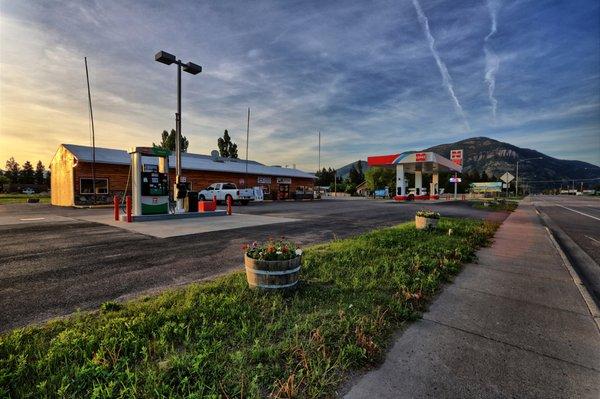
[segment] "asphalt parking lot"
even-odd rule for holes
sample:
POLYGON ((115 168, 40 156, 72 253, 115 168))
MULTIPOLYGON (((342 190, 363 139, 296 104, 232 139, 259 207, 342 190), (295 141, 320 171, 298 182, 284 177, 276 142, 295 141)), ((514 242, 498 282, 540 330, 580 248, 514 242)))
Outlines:
POLYGON ((42 204, 0 205, 0 327, 1 331, 69 314, 77 310, 95 309, 104 301, 125 299, 213 277, 242 267, 242 245, 247 242, 274 237, 284 236, 304 245, 355 235, 375 228, 389 226, 412 219, 418 209, 438 210, 443 216, 484 218, 503 221, 507 214, 474 209, 466 203, 455 202, 419 204, 413 203, 400 204, 382 201, 358 200, 320 200, 322 201, 264 203, 234 208, 237 213, 296 219, 290 222, 264 225, 166 238, 157 238, 86 220, 90 216, 110 214, 112 209, 84 209, 60 208, 42 204))

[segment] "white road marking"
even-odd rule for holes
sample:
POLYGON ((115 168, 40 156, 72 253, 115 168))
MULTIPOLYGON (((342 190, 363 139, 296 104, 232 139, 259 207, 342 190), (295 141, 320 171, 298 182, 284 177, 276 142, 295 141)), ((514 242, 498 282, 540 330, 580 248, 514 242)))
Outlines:
POLYGON ((600 241, 592 237, 586 235, 584 236, 591 240, 597 243, 598 244, 600 244, 600 241))
POLYGON ((39 217, 37 218, 24 218, 18 219, 21 221, 32 221, 45 220, 45 217, 39 217))
POLYGON ((573 209, 559 204, 555 204, 558 206, 571 211, 588 217, 596 220, 600 221, 600 218, 584 213, 573 209))

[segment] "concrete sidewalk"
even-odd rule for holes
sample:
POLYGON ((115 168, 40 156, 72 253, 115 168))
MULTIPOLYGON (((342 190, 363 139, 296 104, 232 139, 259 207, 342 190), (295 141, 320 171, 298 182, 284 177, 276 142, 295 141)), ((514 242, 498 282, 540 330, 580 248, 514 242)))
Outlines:
POLYGON ((468 264, 451 285, 447 286, 420 320, 399 335, 382 366, 358 379, 347 394, 346 398, 592 398, 600 398, 600 333, 590 310, 540 219, 530 203, 522 202, 518 209, 508 217, 496 234, 493 246, 478 251, 478 264, 468 264))

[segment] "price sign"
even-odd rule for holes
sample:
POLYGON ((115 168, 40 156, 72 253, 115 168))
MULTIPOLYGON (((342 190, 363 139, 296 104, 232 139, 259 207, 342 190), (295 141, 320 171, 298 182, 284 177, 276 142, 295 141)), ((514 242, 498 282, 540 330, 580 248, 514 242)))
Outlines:
POLYGON ((450 158, 452 161, 453 162, 458 165, 462 165, 463 161, 463 150, 461 149, 457 149, 459 150, 451 150, 450 158))

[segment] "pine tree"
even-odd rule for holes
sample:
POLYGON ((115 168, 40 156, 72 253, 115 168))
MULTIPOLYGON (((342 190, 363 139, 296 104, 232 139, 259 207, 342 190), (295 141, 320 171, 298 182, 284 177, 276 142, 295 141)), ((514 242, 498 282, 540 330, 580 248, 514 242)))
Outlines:
POLYGON ((22 183, 29 184, 33 184, 34 182, 34 170, 32 164, 28 161, 26 161, 23 165, 23 167, 20 173, 20 182, 22 183))
POLYGON ((45 178, 44 176, 45 168, 40 159, 36 165, 34 176, 34 179, 36 184, 41 185, 45 183, 45 178))
POLYGON ((237 144, 232 142, 227 129, 225 129, 223 137, 218 139, 218 146, 221 157, 238 158, 237 144))
POLYGON ((19 164, 15 161, 14 157, 11 157, 10 159, 6 161, 6 167, 5 176, 10 179, 10 182, 14 184, 14 183, 18 183, 19 179, 19 172, 20 168, 19 164))
MULTIPOLYGON (((165 130, 163 130, 161 137, 161 143, 157 146, 154 142, 152 146, 155 146, 175 152, 176 142, 176 132, 173 128, 170 133, 165 130)), ((181 135, 180 140, 180 148, 182 153, 187 152, 189 141, 185 136, 181 135)))

